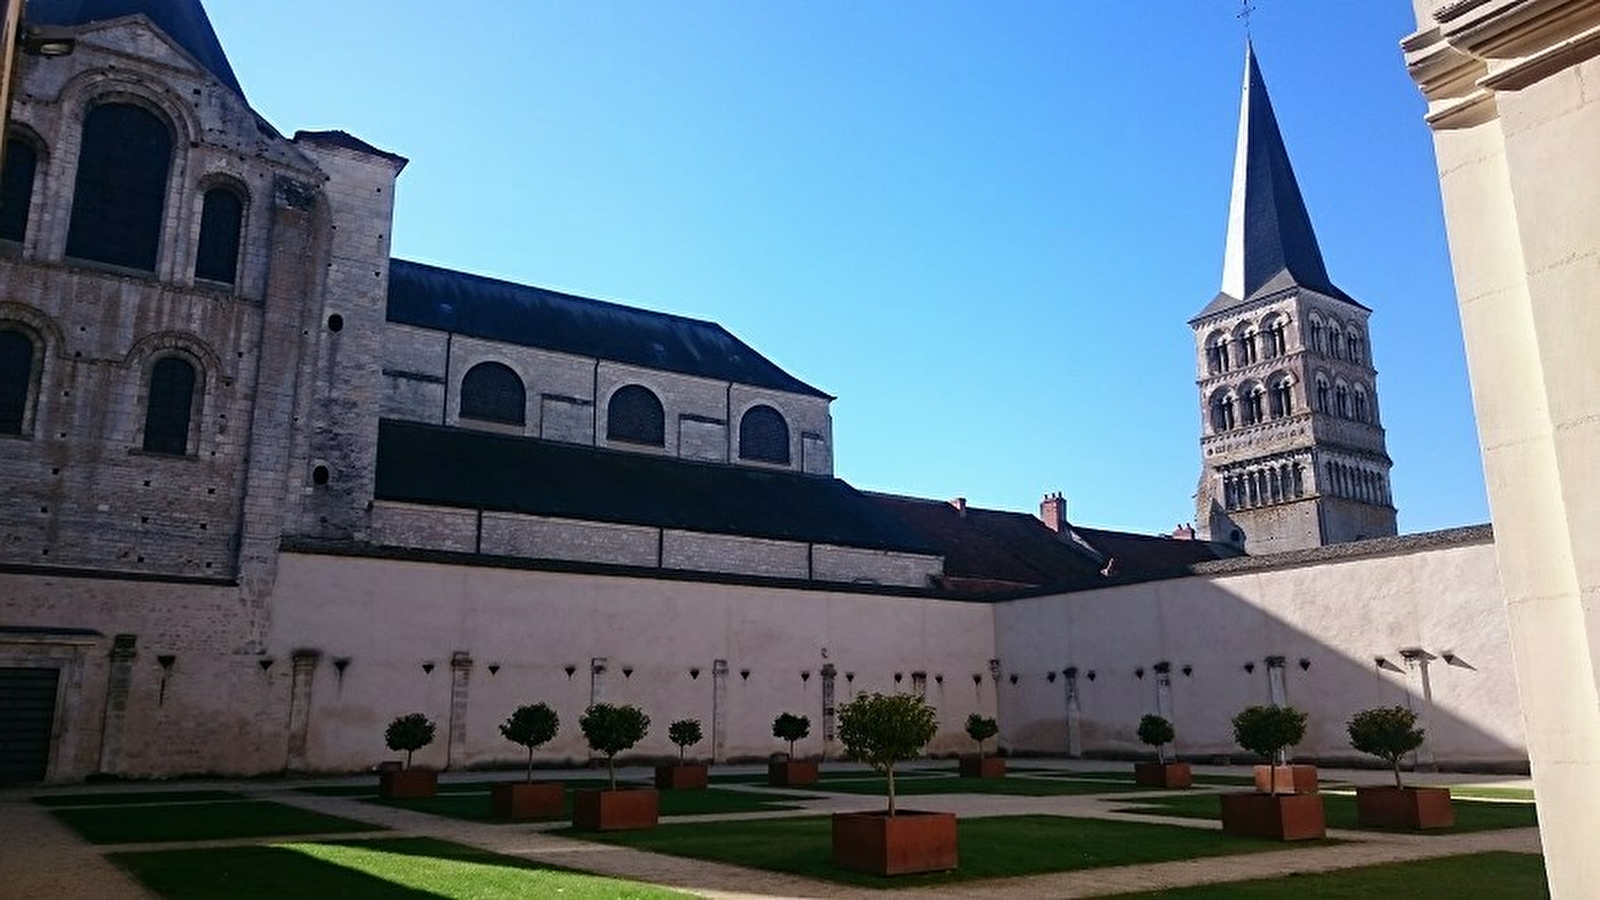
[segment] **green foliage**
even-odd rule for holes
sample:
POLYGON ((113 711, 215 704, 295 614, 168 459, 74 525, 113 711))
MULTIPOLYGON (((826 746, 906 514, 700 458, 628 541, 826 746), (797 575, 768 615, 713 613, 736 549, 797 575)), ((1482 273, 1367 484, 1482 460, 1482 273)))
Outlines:
POLYGON ((1175 739, 1175 730, 1171 722, 1163 717, 1152 714, 1147 714, 1141 718, 1137 731, 1138 736, 1142 743, 1155 747, 1157 751, 1158 761, 1164 762, 1164 753, 1161 747, 1175 739))
POLYGON ((838 709, 839 739, 851 757, 887 775, 888 814, 894 815, 895 803, 893 769, 896 763, 916 756, 937 733, 936 711, 918 695, 869 693, 858 696, 838 709))
POLYGON ((670 723, 668 731, 669 740, 680 748, 680 762, 683 761, 687 747, 695 744, 702 740, 703 736, 701 724, 698 719, 681 719, 670 723))
POLYGON ((789 743, 789 757, 793 759, 795 742, 809 735, 810 722, 808 717, 803 715, 797 715, 785 712, 780 714, 774 719, 772 727, 772 734, 776 737, 789 743))
POLYGON ((1284 749, 1300 741, 1305 734, 1307 715, 1289 706, 1266 705, 1246 707, 1232 719, 1236 743, 1244 749, 1266 758, 1270 767, 1270 789, 1276 792, 1276 768, 1278 754, 1284 749))
POLYGON ((983 717, 980 713, 973 712, 966 721, 965 731, 978 745, 978 753, 980 760, 983 755, 983 742, 997 734, 999 729, 996 719, 992 717, 983 717))
POLYGON ((599 703, 590 706, 579 720, 580 727, 591 749, 606 756, 612 791, 616 789, 614 759, 617 753, 630 748, 642 740, 649 728, 650 721, 643 711, 631 705, 599 703))
POLYGON ((413 752, 432 743, 435 735, 435 724, 421 712, 397 716, 385 729, 385 742, 389 749, 406 752, 406 768, 410 769, 413 752))
POLYGON ((526 747, 528 751, 528 761, 527 780, 532 782, 533 750, 552 739, 559 729, 559 716, 550 706, 542 702, 518 707, 499 728, 501 734, 510 741, 526 747))
POLYGON ((1425 737, 1425 730, 1416 728, 1416 713, 1401 706, 1370 708, 1357 713, 1348 723, 1347 730, 1352 747, 1360 751, 1380 758, 1388 762, 1393 770, 1397 787, 1403 787, 1400 770, 1400 761, 1403 756, 1421 746, 1425 737))

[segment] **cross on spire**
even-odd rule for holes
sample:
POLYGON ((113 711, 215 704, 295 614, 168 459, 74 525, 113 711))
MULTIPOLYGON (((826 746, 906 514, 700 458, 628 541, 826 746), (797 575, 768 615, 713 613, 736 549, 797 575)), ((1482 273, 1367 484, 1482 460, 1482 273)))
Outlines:
POLYGON ((1251 16, 1257 7, 1249 0, 1241 0, 1241 11, 1235 16, 1242 21, 1248 38, 1250 34, 1250 26, 1251 16))

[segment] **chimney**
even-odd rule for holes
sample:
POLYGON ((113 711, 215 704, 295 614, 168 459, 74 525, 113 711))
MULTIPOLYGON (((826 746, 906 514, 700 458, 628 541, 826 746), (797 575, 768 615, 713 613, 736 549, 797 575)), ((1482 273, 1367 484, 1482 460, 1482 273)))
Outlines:
POLYGON ((965 497, 956 497, 949 501, 950 505, 964 518, 966 514, 967 501, 965 497))
POLYGON ((1039 517, 1048 528, 1059 533, 1066 527, 1066 503, 1061 492, 1045 493, 1040 505, 1039 517))
POLYGON ((1172 533, 1173 538, 1181 540, 1195 540, 1196 532, 1191 524, 1180 524, 1172 533))

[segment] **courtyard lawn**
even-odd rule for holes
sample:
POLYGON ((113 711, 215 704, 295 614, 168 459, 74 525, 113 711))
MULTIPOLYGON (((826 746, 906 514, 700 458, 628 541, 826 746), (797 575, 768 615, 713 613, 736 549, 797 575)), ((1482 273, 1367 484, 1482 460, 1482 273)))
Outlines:
POLYGON ((1532 789, 1474 785, 1426 785, 1420 784, 1416 786, 1434 786, 1449 787, 1453 799, 1482 799, 1532 802, 1536 799, 1532 789))
MULTIPOLYGON (((458 819, 493 823, 504 821, 492 817, 490 805, 490 786, 497 782, 440 783, 437 795, 431 798, 392 800, 378 799, 376 785, 313 787, 300 790, 324 796, 336 796, 458 819)), ((699 790, 663 790, 659 792, 659 812, 662 817, 753 812, 794 809, 793 805, 780 798, 714 788, 699 790)), ((563 813, 554 820, 571 818, 572 790, 605 788, 610 783, 603 779, 573 779, 564 781, 568 791, 563 813)))
MULTIPOLYGON (((831 863, 831 819, 824 816, 735 822, 664 825, 641 831, 594 833, 561 832, 569 836, 665 854, 719 862, 849 884, 903 888, 1152 862, 1283 850, 1283 843, 1227 837, 1215 831, 1172 826, 1048 816, 1021 816, 963 819, 958 822, 960 867, 954 872, 887 878, 837 869, 831 863)), ((1296 846, 1321 846, 1336 842, 1314 840, 1296 846)))
POLYGON ((38 795, 31 798, 38 805, 49 807, 136 805, 248 800, 245 796, 234 792, 218 790, 195 790, 191 791, 133 791, 78 794, 54 794, 38 795))
POLYGON ((1374 897, 1403 897, 1412 900, 1457 900, 1472 897, 1518 898, 1524 900, 1549 897, 1542 857, 1534 854, 1491 852, 1478 854, 1361 867, 1331 872, 1293 875, 1277 878, 1174 889, 1147 893, 1119 895, 1124 900, 1236 900, 1293 897, 1297 900, 1369 900, 1374 897))
POLYGON ((92 844, 164 842, 380 831, 387 830, 380 826, 261 800, 197 802, 182 801, 141 805, 122 804, 93 807, 61 807, 52 809, 51 814, 92 844))
POLYGON ((667 900, 689 896, 669 890, 620 880, 569 872, 446 842, 420 837, 347 842, 285 843, 260 846, 115 853, 108 856, 162 898, 177 900, 224 897, 236 900, 337 897, 341 900, 456 898, 463 900, 496 900, 529 897, 559 897, 577 900, 667 900))
MULTIPOLYGON (((1452 828, 1417 832, 1423 834, 1454 834, 1476 831, 1537 826, 1535 807, 1530 803, 1483 801, 1453 799, 1452 808, 1456 822, 1452 828)), ((1220 802, 1216 793, 1130 799, 1129 804, 1115 811, 1216 820, 1220 818, 1220 802)), ((1340 829, 1377 830, 1358 826, 1355 796, 1323 793, 1327 827, 1340 829)))
MULTIPOLYGON (((1085 779, 1077 780, 1031 775, 1010 775, 1004 778, 961 778, 952 773, 921 775, 905 778, 896 772, 896 796, 916 796, 934 794, 984 794, 1030 796, 1048 796, 1094 794, 1146 790, 1132 782, 1131 775, 1126 779, 1085 779)), ((790 789, 886 796, 886 778, 868 773, 863 773, 848 777, 826 778, 813 785, 799 786, 790 789)))

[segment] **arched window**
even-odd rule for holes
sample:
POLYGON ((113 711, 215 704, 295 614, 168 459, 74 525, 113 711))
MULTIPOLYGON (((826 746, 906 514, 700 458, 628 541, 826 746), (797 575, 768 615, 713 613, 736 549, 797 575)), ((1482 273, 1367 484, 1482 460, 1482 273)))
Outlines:
POLYGON ((1264 421, 1266 392, 1261 385, 1256 384, 1246 389, 1244 394, 1243 411, 1244 421, 1248 424, 1254 424, 1264 421))
POLYGON ((204 196, 194 272, 195 278, 232 285, 236 280, 244 203, 239 194, 232 188, 219 186, 207 190, 204 196))
POLYGON ((1370 422, 1370 417, 1367 395, 1365 389, 1359 385, 1354 389, 1354 416, 1358 421, 1365 422, 1370 422))
POLYGON ((185 359, 175 356, 167 356, 158 360, 151 370, 146 403, 143 448, 147 452, 185 456, 189 451, 189 439, 197 379, 195 367, 185 359))
POLYGON ((169 129, 157 116, 138 106, 125 103, 108 103, 93 108, 85 118, 66 248, 66 256, 152 272, 156 266, 173 141, 169 129))
POLYGON ((21 242, 25 238, 37 165, 37 155, 33 146, 26 141, 13 137, 8 137, 5 142, 4 169, 0 176, 0 239, 21 242))
POLYGON ((1335 408, 1338 416, 1345 418, 1351 418, 1349 388, 1341 382, 1336 384, 1334 389, 1335 401, 1335 408))
POLYGON ((653 392, 639 385, 627 385, 614 392, 608 404, 607 423, 607 440, 664 447, 664 414, 662 404, 653 392))
POLYGON ((1212 420, 1213 430, 1219 432, 1233 429, 1236 424, 1235 399, 1230 395, 1225 393, 1220 393, 1212 398, 1212 420))
POLYGON ((512 369, 498 362, 484 362, 473 366, 464 376, 461 384, 460 417, 520 426, 525 423, 526 394, 524 386, 520 378, 512 369))
POLYGON ((741 458, 787 465, 790 461, 789 432, 786 422, 781 414, 770 406, 758 405, 748 410, 741 419, 739 433, 739 454, 741 458))
POLYGON ((1293 401, 1292 380, 1287 376, 1282 376, 1272 382, 1270 393, 1270 405, 1271 415, 1275 418, 1285 417, 1293 414, 1293 401))
POLYGON ((1229 338, 1224 334, 1218 332, 1209 338, 1207 344, 1207 356, 1209 371, 1213 374, 1227 373, 1230 369, 1229 338))
POLYGON ((35 347, 28 335, 14 328, 0 328, 0 434, 23 434, 29 396, 32 388, 35 347))
POLYGON ((1268 358, 1273 358, 1284 355, 1287 351, 1286 330, 1286 320, 1280 316, 1275 318, 1265 325, 1263 332, 1265 339, 1265 353, 1268 358))
POLYGON ((1240 365, 1249 365, 1255 363, 1258 358, 1258 336, 1256 330, 1252 327, 1247 327, 1240 332, 1238 337, 1241 353, 1240 365))
POLYGON ((1362 340, 1360 334, 1353 328, 1347 333, 1347 357, 1350 361, 1359 363, 1363 361, 1363 357, 1362 340))
POLYGON ((1330 395, 1329 384, 1323 375, 1316 376, 1315 399, 1316 411, 1326 413, 1330 411, 1330 395))
POLYGON ((1314 318, 1310 320, 1311 340, 1312 347, 1316 352, 1321 353, 1325 352, 1325 340, 1324 325, 1320 319, 1314 318))
POLYGON ((1341 330, 1337 325, 1332 325, 1329 330, 1328 343, 1331 355, 1336 359, 1343 358, 1344 352, 1344 340, 1341 330))

